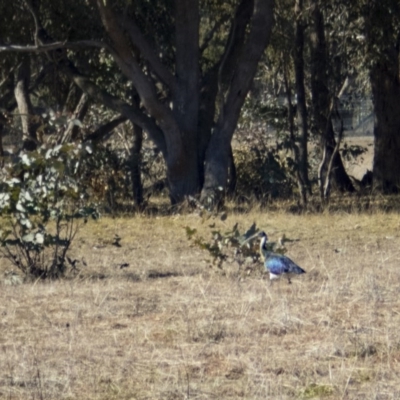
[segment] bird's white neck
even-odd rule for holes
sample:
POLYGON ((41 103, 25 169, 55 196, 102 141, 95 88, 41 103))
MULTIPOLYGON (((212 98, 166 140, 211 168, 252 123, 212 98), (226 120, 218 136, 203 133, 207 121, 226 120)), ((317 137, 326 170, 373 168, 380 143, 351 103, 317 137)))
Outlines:
POLYGON ((264 235, 264 238, 263 236, 260 242, 260 248, 261 254, 264 249, 264 251, 268 249, 266 249, 266 243, 267 239, 264 235))

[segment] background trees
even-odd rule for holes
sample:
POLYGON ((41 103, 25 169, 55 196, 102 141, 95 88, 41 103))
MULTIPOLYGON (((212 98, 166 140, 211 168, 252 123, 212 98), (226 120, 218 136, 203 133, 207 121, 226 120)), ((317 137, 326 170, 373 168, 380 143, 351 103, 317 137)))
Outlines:
POLYGON ((369 72, 374 105, 375 121, 374 134, 375 140, 374 173, 374 185, 376 189, 385 192, 398 192, 400 180, 399 173, 400 161, 398 156, 400 148, 400 105, 398 100, 400 95, 400 77, 399 73, 400 57, 400 6, 398 2, 389 0, 376 3, 365 2, 362 7, 363 23, 366 51, 366 61, 369 72))
MULTIPOLYGON (((328 198, 331 186, 341 191, 353 191, 354 187, 344 167, 339 150, 344 131, 340 109, 344 96, 361 93, 365 96, 374 95, 375 131, 374 188, 385 192, 398 190, 398 148, 400 123, 396 100, 399 89, 399 7, 395 0, 387 0, 375 6, 361 0, 350 4, 340 0, 286 0, 276 5, 270 0, 216 2, 211 0, 181 0, 158 2, 138 1, 134 3, 119 1, 112 3, 95 0, 86 3, 38 0, 21 0, 10 4, 1 4, 1 12, 14 23, 1 26, 2 46, 0 112, 0 129, 10 134, 10 116, 18 110, 23 137, 19 147, 30 151, 49 138, 59 143, 90 140, 100 142, 122 123, 129 124, 131 133, 126 137, 127 165, 136 204, 142 204, 141 157, 143 138, 149 138, 164 160, 170 197, 173 203, 180 202, 189 195, 200 195, 201 201, 212 206, 220 201, 225 189, 235 187, 235 165, 232 150, 232 138, 238 124, 243 127, 250 120, 258 126, 266 125, 281 140, 274 157, 282 158, 281 149, 287 148, 286 165, 290 179, 297 183, 302 204, 306 204, 313 182, 318 183, 321 197, 328 198), (48 129, 43 110, 50 105, 57 109, 57 128, 48 129), (317 150, 317 161, 310 160, 310 141, 314 142, 317 150)), ((237 139, 246 137, 242 130, 237 139)))

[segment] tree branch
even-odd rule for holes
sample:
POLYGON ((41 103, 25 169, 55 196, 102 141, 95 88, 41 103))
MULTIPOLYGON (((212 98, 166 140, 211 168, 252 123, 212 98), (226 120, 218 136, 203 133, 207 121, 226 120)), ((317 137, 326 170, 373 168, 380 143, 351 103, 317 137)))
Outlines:
POLYGON ((139 95, 141 102, 148 112, 158 123, 162 131, 165 132, 165 141, 167 142, 168 152, 172 153, 181 151, 182 147, 181 144, 182 138, 180 134, 180 129, 171 110, 158 99, 155 85, 143 71, 132 53, 130 46, 117 22, 116 18, 108 4, 106 6, 102 0, 95 0, 98 7, 103 24, 109 36, 112 41, 116 51, 113 52, 113 57, 125 75, 131 80, 139 95))
POLYGON ((48 44, 30 45, 4 45, 0 46, 0 52, 7 52, 30 53, 39 53, 69 48, 72 49, 84 49, 90 47, 94 47, 109 50, 112 54, 114 51, 107 43, 95 40, 81 40, 83 41, 69 42, 66 41, 62 42, 56 42, 48 44))
POLYGON ((83 93, 81 96, 79 101, 75 108, 73 115, 67 127, 58 140, 58 143, 67 143, 76 139, 79 127, 75 123, 76 120, 82 121, 87 113, 89 106, 89 99, 87 94, 83 93))
POLYGON ((176 84, 175 79, 171 72, 162 63, 160 59, 155 52, 138 27, 135 21, 127 16, 118 16, 118 20, 121 25, 128 33, 130 37, 131 42, 137 47, 140 52, 141 56, 148 61, 153 71, 162 82, 173 92, 176 84))
POLYGON ((162 152, 165 157, 167 155, 167 151, 165 139, 163 133, 154 121, 134 106, 123 101, 102 90, 89 79, 78 72, 77 68, 70 63, 64 66, 64 69, 67 74, 82 91, 86 93, 96 101, 117 112, 124 115, 133 123, 138 125, 149 134, 151 139, 162 152))
POLYGON ((30 59, 26 56, 25 56, 17 71, 16 82, 14 92, 22 124, 23 140, 23 145, 24 149, 31 150, 35 149, 37 145, 37 141, 36 130, 33 125, 32 120, 32 106, 29 95, 30 71, 30 59))
POLYGON ((254 9, 250 25, 250 31, 242 50, 232 77, 228 94, 218 121, 219 129, 226 131, 229 141, 236 125, 242 105, 249 90, 257 68, 260 59, 269 41, 273 24, 273 14, 274 4, 273 0, 254 0, 254 9))
MULTIPOLYGON (((331 120, 333 112, 339 117, 340 121, 340 126, 336 143, 329 162, 323 187, 323 189, 321 185, 321 192, 323 195, 323 200, 327 200, 329 198, 331 182, 331 176, 333 168, 333 163, 336 156, 340 149, 341 143, 343 138, 344 128, 344 124, 343 119, 338 110, 338 104, 341 98, 350 84, 350 80, 347 75, 337 96, 332 99, 330 107, 328 120, 331 120)), ((323 153, 326 155, 326 145, 323 153)), ((322 180, 321 183, 322 186, 322 180)))
POLYGON ((258 63, 270 39, 273 23, 274 0, 254 0, 254 4, 253 13, 250 24, 250 31, 237 62, 230 84, 228 93, 209 144, 206 157, 206 164, 205 179, 201 196, 201 200, 205 202, 211 202, 211 206, 218 204, 222 196, 222 192, 219 188, 224 188, 227 182, 230 146, 233 134, 235 130, 240 113, 242 107, 256 72, 258 63))
POLYGON ((219 80, 220 84, 225 86, 229 83, 234 72, 234 68, 240 55, 245 41, 246 29, 251 18, 254 6, 254 0, 242 0, 238 6, 230 30, 225 50, 220 60, 219 75, 219 80))
POLYGON ((203 42, 199 48, 200 54, 202 54, 208 46, 211 41, 214 37, 214 36, 217 31, 224 23, 228 21, 230 16, 227 14, 215 22, 214 26, 211 29, 205 36, 203 42))
POLYGON ((254 5, 254 0, 242 0, 238 6, 232 23, 224 51, 220 59, 212 69, 206 75, 204 81, 212 82, 213 80, 217 80, 217 92, 215 92, 215 97, 218 97, 218 104, 221 111, 223 112, 223 107, 225 99, 225 95, 232 78, 238 59, 244 44, 246 33, 246 29, 251 18, 254 5), (216 77, 206 76, 212 73, 216 74, 216 77))
MULTIPOLYGON (((150 137, 166 158, 167 154, 167 149, 165 139, 163 133, 154 121, 138 109, 131 105, 126 103, 102 90, 87 78, 81 74, 69 59, 66 56, 57 61, 59 65, 70 78, 83 92, 111 109, 116 111, 126 116, 133 123, 138 125, 149 134, 150 137)), ((103 42, 92 40, 84 40, 76 42, 57 42, 49 44, 38 44, 34 46, 0 46, 0 52, 4 51, 25 52, 43 52, 68 48, 80 48, 93 47, 102 48, 108 50, 120 66, 126 72, 128 65, 124 63, 119 54, 110 46, 103 42)), ((47 33, 42 27, 36 11, 30 2, 28 6, 35 20, 36 34, 36 42, 42 43, 43 41, 39 34, 47 37, 47 33)), ((98 1, 99 8, 104 8, 102 2, 98 1)), ((122 43, 120 43, 119 50, 123 50, 122 43)), ((127 59, 131 60, 133 59, 130 55, 127 59)), ((101 13, 103 18, 105 16, 101 13)), ((142 72, 142 75, 146 78, 142 72)))
POLYGON ((175 44, 176 48, 175 61, 175 71, 177 83, 177 89, 173 98, 174 104, 174 113, 180 122, 180 126, 184 130, 186 135, 190 135, 193 140, 197 136, 198 120, 199 98, 199 76, 200 72, 199 67, 199 0, 175 0, 175 44))
POLYGON ((114 129, 122 123, 124 123, 128 119, 126 116, 122 115, 112 120, 101 126, 96 130, 84 138, 83 141, 84 143, 90 141, 95 142, 99 142, 103 140, 107 140, 114 129))

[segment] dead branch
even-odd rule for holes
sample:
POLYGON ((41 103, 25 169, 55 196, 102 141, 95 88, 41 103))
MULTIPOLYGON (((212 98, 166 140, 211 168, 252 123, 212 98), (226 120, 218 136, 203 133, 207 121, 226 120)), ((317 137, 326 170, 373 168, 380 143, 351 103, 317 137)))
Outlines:
POLYGON ((342 96, 349 85, 350 81, 349 77, 347 76, 338 94, 332 98, 329 110, 329 114, 327 120, 329 124, 330 122, 334 111, 336 115, 340 120, 340 127, 336 144, 330 158, 324 182, 323 183, 322 173, 323 165, 325 164, 327 152, 326 144, 325 142, 323 158, 318 171, 318 178, 320 186, 321 199, 326 201, 329 197, 331 178, 332 169, 334 160, 336 156, 339 151, 344 131, 344 126, 343 119, 340 114, 338 110, 338 104, 339 100, 342 96))

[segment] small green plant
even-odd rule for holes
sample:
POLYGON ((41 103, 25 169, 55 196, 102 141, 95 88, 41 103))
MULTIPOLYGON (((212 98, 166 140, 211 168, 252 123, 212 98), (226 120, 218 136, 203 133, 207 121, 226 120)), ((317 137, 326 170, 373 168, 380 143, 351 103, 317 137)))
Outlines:
POLYGON ((301 393, 300 397, 304 399, 321 398, 331 396, 334 392, 334 390, 332 386, 324 385, 320 385, 313 383, 312 383, 302 390, 301 393))
POLYGON ((86 222, 89 217, 98 218, 98 213, 94 207, 85 206, 86 199, 85 190, 80 183, 80 166, 82 157, 91 153, 90 146, 66 144, 48 148, 42 147, 35 151, 27 153, 21 153, 7 169, 7 177, 0 185, 0 215, 3 220, 2 227, 0 231, 0 251, 20 270, 27 276, 45 278, 56 278, 64 275, 68 265, 75 270, 76 260, 72 260, 67 255, 80 225, 79 221, 86 222))
MULTIPOLYGON (((185 226, 187 238, 193 242, 199 248, 206 251, 212 260, 212 264, 217 266, 219 269, 223 269, 224 264, 236 262, 240 267, 244 265, 246 269, 260 260, 258 234, 260 231, 254 222, 246 231, 241 232, 237 222, 229 231, 222 231, 216 228, 216 223, 209 225, 211 238, 208 241, 198 234, 197 230, 185 226)), ((268 242, 267 246, 269 250, 284 254, 286 250, 283 245, 277 248, 275 242, 268 242)))

